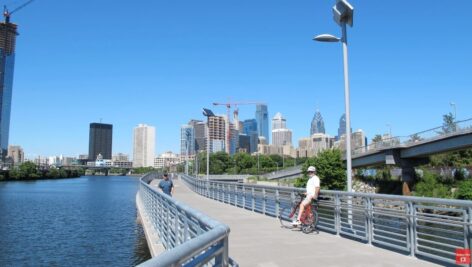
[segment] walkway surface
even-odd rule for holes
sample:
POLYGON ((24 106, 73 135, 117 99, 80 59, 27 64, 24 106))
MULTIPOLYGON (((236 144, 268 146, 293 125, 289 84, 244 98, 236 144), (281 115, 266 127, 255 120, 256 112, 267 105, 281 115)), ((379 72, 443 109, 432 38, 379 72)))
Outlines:
POLYGON ((250 266, 271 267, 284 266, 360 266, 436 266, 438 265, 384 249, 323 232, 310 234, 304 234, 299 231, 282 228, 278 220, 274 218, 203 197, 193 192, 184 185, 182 181, 174 180, 175 188, 174 197, 178 200, 229 226, 231 230, 229 241, 229 255, 243 267, 250 266))

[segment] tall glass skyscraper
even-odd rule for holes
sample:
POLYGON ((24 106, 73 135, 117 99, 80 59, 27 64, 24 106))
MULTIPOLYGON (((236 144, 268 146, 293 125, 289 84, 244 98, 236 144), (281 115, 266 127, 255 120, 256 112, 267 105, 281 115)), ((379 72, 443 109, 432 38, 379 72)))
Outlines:
POLYGON ((181 128, 181 156, 184 157, 186 156, 188 151, 188 156, 193 156, 195 153, 195 128, 191 125, 182 125, 181 128))
POLYGON ((321 133, 325 134, 325 128, 323 119, 321 113, 318 111, 317 110, 312 120, 311 127, 310 136, 316 133, 321 133))
POLYGON ((242 133, 248 135, 253 132, 258 132, 257 129, 257 121, 254 119, 248 119, 243 121, 243 126, 242 133))
POLYGON ((339 140, 343 134, 344 136, 346 132, 346 117, 344 113, 340 118, 339 123, 338 134, 337 139, 339 140))
POLYGON ((256 114, 255 112, 256 117, 258 132, 259 136, 265 137, 266 142, 269 143, 269 124, 268 109, 267 105, 262 104, 258 104, 256 107, 256 114))
POLYGON ((12 95, 13 80, 15 56, 15 46, 17 31, 17 25, 7 22, 2 22, 0 25, 0 137, 1 159, 4 160, 8 151, 9 133, 12 95))
POLYGON ((88 158, 92 161, 96 160, 99 153, 105 159, 112 159, 112 137, 113 125, 109 124, 97 123, 90 123, 89 144, 89 153, 88 158))

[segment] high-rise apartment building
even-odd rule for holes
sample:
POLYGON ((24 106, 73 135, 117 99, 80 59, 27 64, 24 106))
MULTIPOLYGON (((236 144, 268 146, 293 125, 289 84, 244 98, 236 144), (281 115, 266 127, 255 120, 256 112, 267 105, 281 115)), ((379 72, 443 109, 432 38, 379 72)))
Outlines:
POLYGON ((14 67, 15 59, 15 47, 17 32, 17 25, 7 22, 1 22, 0 25, 0 99, 0 138, 1 160, 4 160, 7 155, 8 151, 9 133, 12 97, 14 67))
POLYGON ((133 156, 133 167, 153 167, 154 165, 155 152, 156 132, 155 127, 144 124, 140 124, 134 128, 133 156))
POLYGON ((269 124, 268 109, 267 105, 263 104, 258 104, 256 107, 256 113, 255 113, 257 124, 257 128, 259 136, 263 136, 265 139, 267 144, 268 142, 269 144, 269 124))
POLYGON ((226 129, 226 120, 225 116, 211 116, 213 117, 209 117, 209 122, 208 120, 209 128, 210 148, 210 152, 215 153, 213 152, 225 151, 226 129))
POLYGON ((88 156, 90 161, 95 161, 100 153, 104 160, 105 159, 112 160, 112 139, 113 125, 109 124, 97 123, 90 123, 89 142, 89 152, 88 156))
POLYGON ((19 146, 10 145, 9 147, 8 145, 8 157, 12 159, 14 165, 15 164, 19 164, 24 162, 24 153, 23 149, 19 146))
POLYGON ((321 133, 325 134, 325 128, 323 119, 321 113, 318 111, 316 111, 311 124, 310 136, 316 133, 321 133))

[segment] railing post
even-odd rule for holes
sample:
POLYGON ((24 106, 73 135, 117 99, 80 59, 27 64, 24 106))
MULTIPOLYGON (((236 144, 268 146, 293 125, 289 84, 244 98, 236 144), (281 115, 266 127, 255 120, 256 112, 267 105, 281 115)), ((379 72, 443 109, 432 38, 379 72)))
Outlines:
POLYGON ((262 209, 262 214, 264 214, 265 216, 266 212, 266 204, 267 206, 266 199, 266 189, 264 188, 262 188, 262 199, 263 197, 262 206, 263 204, 262 209))
POLYGON ((366 231, 368 242, 369 246, 370 245, 372 244, 373 234, 373 208, 372 201, 371 197, 366 197, 366 201, 365 205, 366 209, 365 211, 366 219, 366 231))
POLYGON ((234 204, 237 208, 238 206, 238 186, 236 183, 234 186, 234 193, 235 195, 234 200, 235 198, 234 204))
MULTIPOLYGON (((467 218, 465 228, 466 232, 465 233, 465 239, 466 248, 470 250, 469 251, 471 250, 472 242, 472 207, 469 207, 467 210, 467 218)), ((472 267, 472 263, 468 265, 472 267)))
POLYGON ((414 257, 415 256, 416 248, 416 211, 413 202, 409 201, 407 204, 408 208, 408 214, 409 230, 410 252, 410 256, 414 257))
POLYGON ((252 194, 252 211, 255 211, 255 191, 254 187, 251 188, 252 194))
POLYGON ((335 225, 336 235, 340 236, 341 224, 341 215, 340 198, 338 194, 336 192, 335 195, 335 225))
POLYGON ((275 216, 278 217, 280 216, 280 195, 278 187, 275 191, 275 216))
POLYGON ((242 189, 243 197, 242 202, 243 200, 243 208, 247 207, 246 206, 246 192, 244 184, 243 183, 242 189))

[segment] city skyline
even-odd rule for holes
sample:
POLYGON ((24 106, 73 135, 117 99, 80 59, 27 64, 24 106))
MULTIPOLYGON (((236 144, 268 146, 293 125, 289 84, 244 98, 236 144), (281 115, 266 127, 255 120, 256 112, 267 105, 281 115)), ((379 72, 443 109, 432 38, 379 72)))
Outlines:
MULTIPOLYGON (((86 21, 74 11, 90 1, 79 3, 59 3, 37 2, 11 17, 20 32, 17 43, 9 144, 22 146, 26 157, 63 154, 73 156, 87 153, 87 124, 100 119, 114 126, 113 151, 132 154, 132 128, 142 121, 161 129, 157 141, 158 153, 180 150, 180 125, 192 118, 207 121, 201 114, 201 107, 212 108, 215 114, 225 114, 225 107, 212 107, 213 102, 224 102, 228 99, 260 101, 268 104, 270 119, 277 111, 283 113, 293 131, 293 142, 307 135, 315 107, 322 112, 327 134, 336 135, 340 117, 344 112, 342 53, 340 45, 316 43, 311 40, 314 35, 324 33, 340 34, 339 28, 332 19, 330 12, 333 2, 302 1, 296 4, 290 3, 257 2, 219 3, 210 0, 181 6, 177 3, 146 3, 138 8, 140 15, 133 18, 142 26, 135 27, 123 21, 128 5, 119 1, 111 7, 105 3, 94 3, 94 10, 86 21), (138 44, 139 48, 133 53, 121 53, 138 44), (43 16, 44 10, 52 10, 57 16, 43 16), (123 30, 136 37, 123 40, 123 30)), ((472 40, 463 21, 472 5, 471 1, 461 1, 461 5, 423 0, 412 2, 404 0, 387 9, 383 3, 352 2, 356 9, 355 27, 349 29, 352 130, 362 129, 370 140, 374 135, 391 132, 395 135, 407 135, 442 125, 442 115, 451 112, 460 120, 472 117, 472 110, 470 106, 472 77, 468 75, 472 54, 466 45, 472 40), (454 42, 438 36, 446 31, 455 37, 454 42), (392 17, 402 13, 402 20, 385 21, 384 17, 392 17), (421 15, 416 10, 425 10, 421 15), (442 20, 431 20, 435 16, 442 20)), ((241 121, 254 118, 254 106, 239 106, 241 121)))

